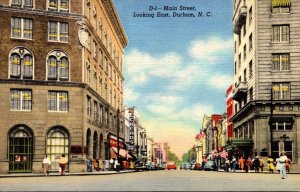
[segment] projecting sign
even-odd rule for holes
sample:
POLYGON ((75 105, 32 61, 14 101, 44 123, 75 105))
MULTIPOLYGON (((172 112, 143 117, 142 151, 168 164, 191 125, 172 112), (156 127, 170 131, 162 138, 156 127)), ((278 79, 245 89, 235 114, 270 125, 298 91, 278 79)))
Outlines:
POLYGON ((132 113, 128 113, 130 114, 129 119, 129 139, 128 146, 128 150, 133 150, 135 149, 134 142, 134 135, 135 137, 134 130, 134 113, 130 111, 132 113))

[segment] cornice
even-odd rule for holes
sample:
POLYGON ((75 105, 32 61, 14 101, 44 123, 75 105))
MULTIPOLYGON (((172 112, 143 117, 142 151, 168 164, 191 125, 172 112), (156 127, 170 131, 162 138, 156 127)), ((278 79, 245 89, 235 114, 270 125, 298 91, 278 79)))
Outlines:
POLYGON ((127 46, 128 42, 128 38, 126 35, 125 31, 123 27, 120 19, 118 15, 115 7, 112 0, 101 0, 104 6, 105 10, 107 13, 109 17, 112 22, 111 22, 119 38, 124 49, 127 46))
POLYGON ((15 7, 0 5, 0 11, 5 11, 15 13, 19 13, 30 14, 43 16, 56 17, 60 17, 72 19, 81 20, 83 16, 80 14, 71 13, 67 12, 58 12, 45 10, 39 9, 33 9, 25 8, 15 7))

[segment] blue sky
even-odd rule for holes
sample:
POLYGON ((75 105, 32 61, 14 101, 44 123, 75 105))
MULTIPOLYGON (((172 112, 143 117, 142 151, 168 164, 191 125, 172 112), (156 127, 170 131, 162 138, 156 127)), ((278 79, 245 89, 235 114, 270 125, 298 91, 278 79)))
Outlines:
MULTIPOLYGON (((124 73, 125 79, 124 92, 125 106, 136 106, 140 117, 142 126, 146 128, 149 136, 154 138, 155 142, 168 142, 173 152, 180 156, 193 146, 195 135, 200 131, 203 114, 225 113, 225 94, 233 79, 233 59, 232 0, 114 0, 114 2, 129 40, 129 45, 125 48, 124 65, 124 73), (165 6, 174 6, 180 8, 180 6, 195 6, 196 11, 184 11, 188 13, 194 13, 196 17, 172 17, 174 11, 165 11, 161 10, 149 11, 150 6, 161 8, 165 6), (155 13, 159 12, 169 13, 170 17, 163 18, 133 17, 134 13, 155 13), (200 11, 205 15, 208 11, 212 16, 197 17, 200 11)), ((183 13, 178 10, 174 12, 183 13)))

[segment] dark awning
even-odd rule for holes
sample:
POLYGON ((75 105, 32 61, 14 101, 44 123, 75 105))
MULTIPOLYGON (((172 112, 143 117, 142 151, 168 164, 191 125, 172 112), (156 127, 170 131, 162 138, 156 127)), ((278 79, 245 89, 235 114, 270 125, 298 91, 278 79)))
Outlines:
POLYGON ((277 123, 284 123, 282 122, 290 123, 294 123, 294 121, 293 117, 271 117, 273 118, 269 120, 273 123, 279 122, 277 123))
POLYGON ((279 7, 290 6, 291 4, 290 0, 272 0, 272 6, 275 7, 279 7))
POLYGON ((253 144, 253 140, 252 139, 242 138, 232 138, 231 140, 231 144, 237 146, 237 147, 242 146, 251 146, 253 144))

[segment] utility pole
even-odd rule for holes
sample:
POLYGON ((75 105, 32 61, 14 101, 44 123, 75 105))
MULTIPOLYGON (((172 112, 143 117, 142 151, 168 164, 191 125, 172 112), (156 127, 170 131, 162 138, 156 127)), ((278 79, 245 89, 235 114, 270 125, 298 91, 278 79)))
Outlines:
POLYGON ((117 171, 119 171, 120 165, 121 165, 119 155, 120 157, 119 153, 120 149, 119 142, 120 123, 119 124, 120 119, 119 115, 120 111, 118 108, 117 113, 117 156, 119 167, 117 167, 117 171))
POLYGON ((270 96, 271 94, 270 103, 270 116, 269 121, 270 137, 270 145, 271 155, 273 151, 272 147, 273 139, 273 131, 272 127, 273 121, 273 109, 274 111, 273 102, 273 88, 271 88, 271 92, 270 96))

